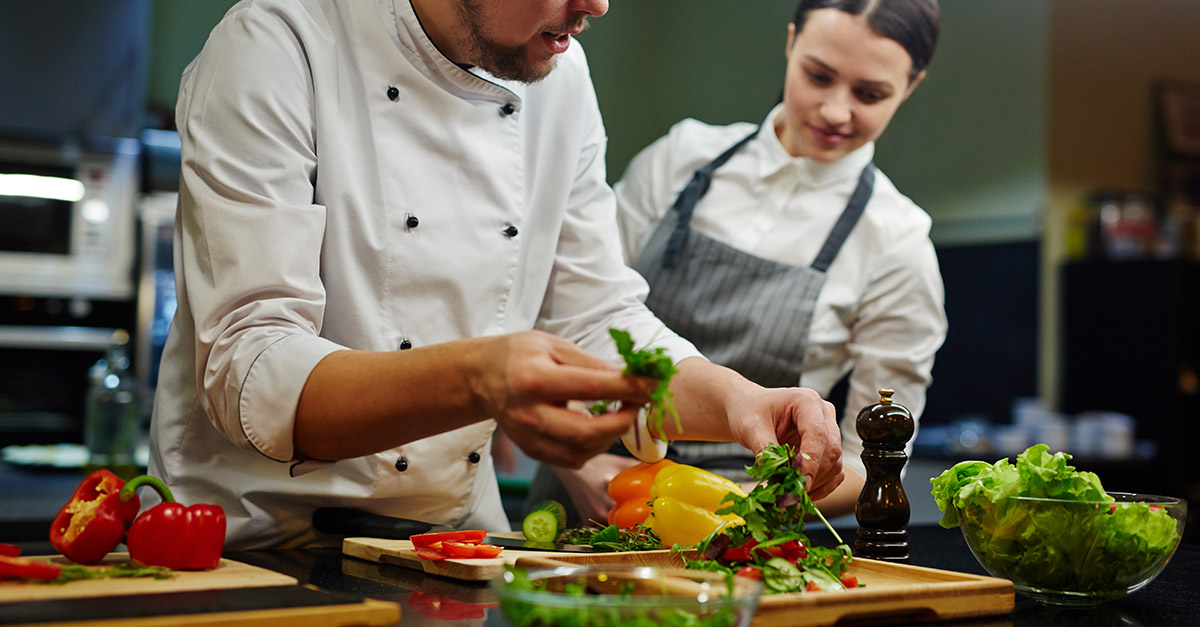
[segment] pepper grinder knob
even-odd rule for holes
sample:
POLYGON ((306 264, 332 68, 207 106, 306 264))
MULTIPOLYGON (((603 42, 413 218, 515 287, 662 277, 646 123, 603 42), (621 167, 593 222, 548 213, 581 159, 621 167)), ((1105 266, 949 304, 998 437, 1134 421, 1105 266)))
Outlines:
POLYGON ((862 459, 866 468, 865 484, 857 502, 855 513, 859 525, 854 550, 855 556, 882 560, 908 563, 909 559, 909 546, 906 526, 910 518, 910 506, 901 481, 901 472, 907 460, 905 446, 914 433, 915 427, 911 414, 905 407, 892 401, 893 389, 880 389, 880 402, 863 408, 857 416, 856 429, 863 442, 862 459))

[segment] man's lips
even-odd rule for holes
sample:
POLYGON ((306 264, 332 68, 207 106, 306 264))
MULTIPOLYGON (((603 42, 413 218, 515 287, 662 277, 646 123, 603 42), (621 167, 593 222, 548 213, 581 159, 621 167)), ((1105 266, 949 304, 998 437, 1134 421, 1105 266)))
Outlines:
POLYGON ((547 45, 554 54, 560 54, 564 52, 569 48, 570 38, 582 32, 586 27, 586 23, 579 23, 574 26, 543 31, 541 35, 547 45))

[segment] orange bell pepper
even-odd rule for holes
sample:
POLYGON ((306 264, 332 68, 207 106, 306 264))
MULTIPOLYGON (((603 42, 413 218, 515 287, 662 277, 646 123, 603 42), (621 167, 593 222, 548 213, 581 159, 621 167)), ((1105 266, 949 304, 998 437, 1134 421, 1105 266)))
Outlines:
POLYGON ((659 472, 669 466, 677 465, 672 461, 664 459, 653 463, 640 463, 617 474, 608 485, 608 493, 615 503, 608 513, 607 522, 620 528, 632 527, 644 522, 650 513, 651 488, 659 472))

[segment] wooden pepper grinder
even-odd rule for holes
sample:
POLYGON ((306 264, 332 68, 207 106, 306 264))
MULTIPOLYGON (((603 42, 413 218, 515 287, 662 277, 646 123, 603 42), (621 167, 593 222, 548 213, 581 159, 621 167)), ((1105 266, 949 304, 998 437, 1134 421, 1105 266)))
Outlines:
POLYGON ((905 446, 914 433, 915 425, 910 413, 904 406, 892 402, 893 389, 880 389, 880 403, 864 407, 857 416, 856 430, 863 442, 864 449, 861 456, 866 468, 865 484, 856 505, 856 516, 859 526, 854 551, 855 556, 888 561, 909 562, 909 545, 906 527, 910 517, 910 506, 901 482, 901 472, 907 460, 905 446))

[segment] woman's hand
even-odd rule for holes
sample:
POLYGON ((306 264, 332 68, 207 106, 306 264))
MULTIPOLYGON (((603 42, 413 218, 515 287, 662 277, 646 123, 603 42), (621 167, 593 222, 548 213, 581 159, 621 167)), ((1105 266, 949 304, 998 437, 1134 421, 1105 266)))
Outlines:
POLYGON ((816 501, 829 495, 844 479, 841 461, 841 438, 833 405, 825 401, 815 391, 805 388, 764 388, 728 369, 702 359, 685 359, 678 364, 679 372, 672 381, 672 391, 685 425, 685 434, 679 435, 667 428, 667 436, 676 439, 694 439, 720 441, 735 440, 756 454, 772 443, 792 445, 797 451, 796 464, 805 476, 810 496, 816 501))
POLYGON ((570 342, 544 332, 528 331, 483 339, 480 368, 470 379, 472 393, 487 414, 497 420, 506 434, 531 458, 557 466, 579 468, 589 459, 604 451, 634 424, 639 406, 649 401, 648 392, 653 389, 654 381, 622 375, 619 367, 589 355, 570 342), (625 409, 594 416, 568 406, 569 401, 621 400, 625 409))
POLYGON ((790 445, 798 452, 798 465, 805 477, 810 497, 814 500, 819 500, 831 494, 845 478, 841 462, 841 435, 836 420, 836 409, 812 390, 805 388, 760 388, 733 398, 729 407, 730 427, 735 439, 757 454, 770 443, 790 445))

